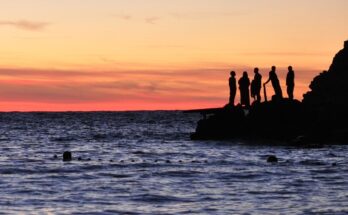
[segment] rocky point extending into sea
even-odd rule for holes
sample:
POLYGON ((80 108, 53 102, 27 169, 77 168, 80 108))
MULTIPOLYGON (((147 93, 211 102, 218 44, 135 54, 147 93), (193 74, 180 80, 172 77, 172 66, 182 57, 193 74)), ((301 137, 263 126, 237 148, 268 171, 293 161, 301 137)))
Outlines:
POLYGON ((300 144, 310 142, 324 143, 328 144, 333 143, 348 143, 348 41, 344 41, 344 48, 337 53, 328 71, 324 71, 313 79, 310 85, 311 90, 304 95, 303 101, 285 99, 259 103, 255 103, 247 110, 240 106, 235 106, 227 105, 222 108, 195 111, 208 116, 198 122, 196 132, 191 135, 191 139, 219 139, 242 138, 248 138, 285 140, 290 143, 300 144))

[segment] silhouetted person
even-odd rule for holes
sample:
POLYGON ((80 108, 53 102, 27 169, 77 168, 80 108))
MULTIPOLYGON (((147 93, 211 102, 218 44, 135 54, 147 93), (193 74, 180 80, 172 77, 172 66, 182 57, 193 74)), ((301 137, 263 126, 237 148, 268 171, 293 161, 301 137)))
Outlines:
POLYGON ((282 91, 278 78, 276 74, 276 67, 274 66, 272 66, 272 70, 269 73, 269 78, 264 84, 264 88, 265 86, 265 85, 271 81, 273 88, 275 92, 274 98, 278 99, 282 99, 283 98, 282 91))
POLYGON ((243 72, 243 74, 242 78, 240 78, 238 82, 240 91, 241 105, 245 105, 247 107, 251 106, 250 105, 250 96, 249 92, 250 80, 249 80, 247 72, 243 72))
POLYGON ((291 65, 290 67, 289 65, 288 70, 287 77, 286 77, 287 93, 290 100, 293 100, 293 95, 295 83, 294 82, 295 75, 293 70, 291 65))
POLYGON ((236 89, 237 89, 236 85, 236 81, 235 76, 236 75, 234 71, 231 71, 230 74, 229 83, 230 93, 229 104, 233 105, 234 107, 234 102, 236 94, 236 89))
POLYGON ((251 84, 251 95, 255 100, 255 96, 257 102, 261 102, 261 97, 260 92, 262 84, 262 77, 259 73, 259 69, 257 68, 255 68, 254 70, 255 76, 254 74, 254 79, 251 84))

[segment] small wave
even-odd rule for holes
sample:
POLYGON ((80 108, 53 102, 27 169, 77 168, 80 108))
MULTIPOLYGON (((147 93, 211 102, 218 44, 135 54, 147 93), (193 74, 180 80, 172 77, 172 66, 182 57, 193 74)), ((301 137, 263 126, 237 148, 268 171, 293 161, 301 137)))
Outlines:
MULTIPOLYGON (((144 215, 144 213, 143 212, 139 213, 131 211, 123 210, 107 210, 103 211, 103 214, 106 215, 122 214, 131 215, 144 215)), ((86 213, 80 213, 84 215, 86 213)))
POLYGON ((177 202, 187 202, 190 200, 186 198, 181 198, 173 196, 165 195, 147 194, 143 194, 141 195, 137 195, 132 198, 133 201, 143 202, 154 203, 160 203, 177 202))
POLYGON ((106 167, 103 165, 97 165, 91 164, 89 165, 81 166, 80 169, 83 170, 90 170, 88 171, 93 170, 101 170, 106 167))
POLYGON ((216 178, 226 180, 226 179, 235 180, 239 180, 243 181, 247 179, 249 180, 256 179, 264 177, 265 176, 257 173, 228 173, 222 174, 222 173, 216 178))
POLYGON ((109 137, 105 134, 94 134, 93 137, 94 140, 106 139, 109 137))
POLYGON ((77 140, 75 139, 77 138, 69 137, 53 137, 49 139, 54 142, 69 142, 77 140))
POLYGON ((141 155, 146 154, 146 152, 139 150, 137 151, 131 152, 136 155, 141 155))
POLYGON ((317 160, 306 160, 298 162, 302 165, 316 166, 320 166, 327 165, 327 164, 321 161, 317 160))
POLYGON ((327 175, 330 174, 334 174, 338 173, 338 170, 334 168, 333 168, 330 166, 331 167, 314 170, 311 170, 312 173, 317 174, 323 174, 327 175))
POLYGON ((117 139, 121 139, 125 137, 124 134, 120 133, 121 132, 117 132, 115 133, 100 133, 92 134, 91 136, 91 140, 100 141, 107 141, 117 139))
POLYGON ((24 174, 28 175, 33 174, 49 174, 74 173, 78 173, 81 171, 77 169, 65 169, 61 168, 53 169, 47 169, 37 168, 33 169, 15 168, 2 168, 4 169, 0 169, 0 174, 7 175, 13 175, 11 174, 19 175, 24 174))
POLYGON ((204 174, 204 172, 198 171, 187 170, 184 170, 180 171, 167 171, 155 173, 153 175, 157 176, 170 177, 181 177, 185 178, 194 177, 198 175, 204 174))
POLYGON ((262 190, 261 191, 252 190, 247 192, 247 193, 253 195, 268 196, 272 197, 271 196, 278 199, 288 199, 292 198, 292 195, 296 195, 298 193, 294 191, 282 190, 276 190, 272 191, 262 190))
POLYGON ((128 174, 122 174, 106 173, 100 173, 99 176, 102 176, 116 178, 128 178, 133 177, 132 175, 128 174))

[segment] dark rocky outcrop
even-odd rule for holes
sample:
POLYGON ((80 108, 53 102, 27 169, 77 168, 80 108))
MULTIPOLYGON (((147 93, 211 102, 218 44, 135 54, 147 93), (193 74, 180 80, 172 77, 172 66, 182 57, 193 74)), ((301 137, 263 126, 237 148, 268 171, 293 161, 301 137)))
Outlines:
POLYGON ((219 109, 210 109, 216 113, 199 121, 195 133, 191 135, 191 139, 215 139, 238 138, 248 138, 252 137, 261 138, 291 140, 301 140, 292 142, 303 144, 305 142, 323 142, 328 143, 335 142, 348 143, 348 41, 345 41, 344 48, 336 54, 328 71, 323 72, 313 79, 310 85, 311 91, 305 94, 303 102, 285 99, 253 104, 250 109, 244 110, 241 106, 233 107, 227 105, 223 108, 219 109))
POLYGON ((304 121, 305 112, 300 102, 296 100, 285 100, 277 100, 269 102, 259 103, 253 104, 249 110, 245 110, 240 106, 234 107, 226 106, 215 114, 208 118, 199 121, 195 133, 191 135, 191 139, 213 139, 246 138, 251 138, 255 137, 259 138, 276 139, 282 139, 287 140, 295 138, 300 135, 302 135, 305 125, 304 121))
POLYGON ((314 78, 310 85, 311 91, 305 94, 303 102, 307 105, 311 106, 311 108, 329 108, 335 106, 334 108, 340 108, 342 109, 347 106, 348 102, 348 41, 346 41, 344 48, 336 54, 330 67, 328 71, 323 71, 321 74, 314 78))
POLYGON ((234 107, 227 105, 224 108, 215 110, 215 114, 210 117, 199 120, 197 124, 196 132, 191 135, 191 139, 216 139, 235 138, 240 136, 245 130, 246 119, 244 111, 241 106, 234 107))
POLYGON ((287 140, 295 138, 300 135, 303 135, 304 130, 307 123, 305 117, 305 110, 302 105, 298 100, 292 100, 285 99, 281 100, 276 100, 253 105, 249 112, 248 116, 247 129, 252 132, 249 136, 252 136, 270 139, 280 139, 287 140))
POLYGON ((348 41, 345 41, 344 48, 337 53, 328 71, 323 72, 313 79, 310 85, 311 91, 304 95, 303 104, 309 110, 308 115, 312 123, 310 127, 313 127, 312 136, 316 136, 326 134, 324 138, 336 141, 348 140, 348 41))

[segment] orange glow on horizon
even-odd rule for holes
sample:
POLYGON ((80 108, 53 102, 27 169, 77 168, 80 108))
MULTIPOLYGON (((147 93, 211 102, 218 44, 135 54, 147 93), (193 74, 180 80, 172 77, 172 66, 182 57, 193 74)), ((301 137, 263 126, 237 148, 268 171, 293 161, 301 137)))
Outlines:
MULTIPOLYGON (((253 68, 258 66, 265 82, 271 66, 276 65, 284 96, 286 92, 284 79, 289 65, 293 65, 296 75, 295 99, 301 100, 312 79, 323 70, 328 70, 333 57, 342 47, 342 42, 347 39, 348 31, 346 27, 348 1, 342 0, 329 1, 325 0, 292 1, 264 0, 249 1, 237 0, 192 0, 178 1, 174 4, 168 0, 127 1, 109 0, 75 0, 46 1, 26 0, 3 0, 0 9, 0 111, 66 111, 121 110, 167 110, 216 107, 221 107, 227 103, 229 94, 228 84, 229 72, 235 70, 239 79, 243 71, 248 71, 250 80, 253 78, 253 68)), ((270 84, 267 89, 269 98, 273 93, 270 84)), ((237 93, 236 103, 240 102, 237 93)))
MULTIPOLYGON (((224 106, 227 102, 229 93, 228 82, 229 72, 228 68, 223 69, 219 67, 215 69, 211 68, 206 69, 178 70, 151 70, 139 71, 135 70, 127 71, 100 71, 92 72, 55 70, 5 69, 0 71, 0 96, 2 100, 0 104, 0 111, 97 111, 128 110, 181 110, 224 106), (160 82, 154 80, 161 80, 160 82)), ((296 73, 297 79, 295 91, 295 98, 301 100, 303 93, 308 92, 308 81, 320 71, 314 71, 294 68, 296 73)), ((278 68, 277 72, 285 94, 285 82, 286 68, 278 68)), ((260 72, 263 76, 263 81, 267 81, 269 68, 260 68, 260 72)), ((273 93, 272 85, 266 85, 269 98, 273 93)), ((238 80, 243 70, 239 69, 236 74, 238 80)), ((238 91, 235 103, 239 103, 239 93, 238 91)), ((249 72, 249 78, 253 79, 253 74, 249 72)))

